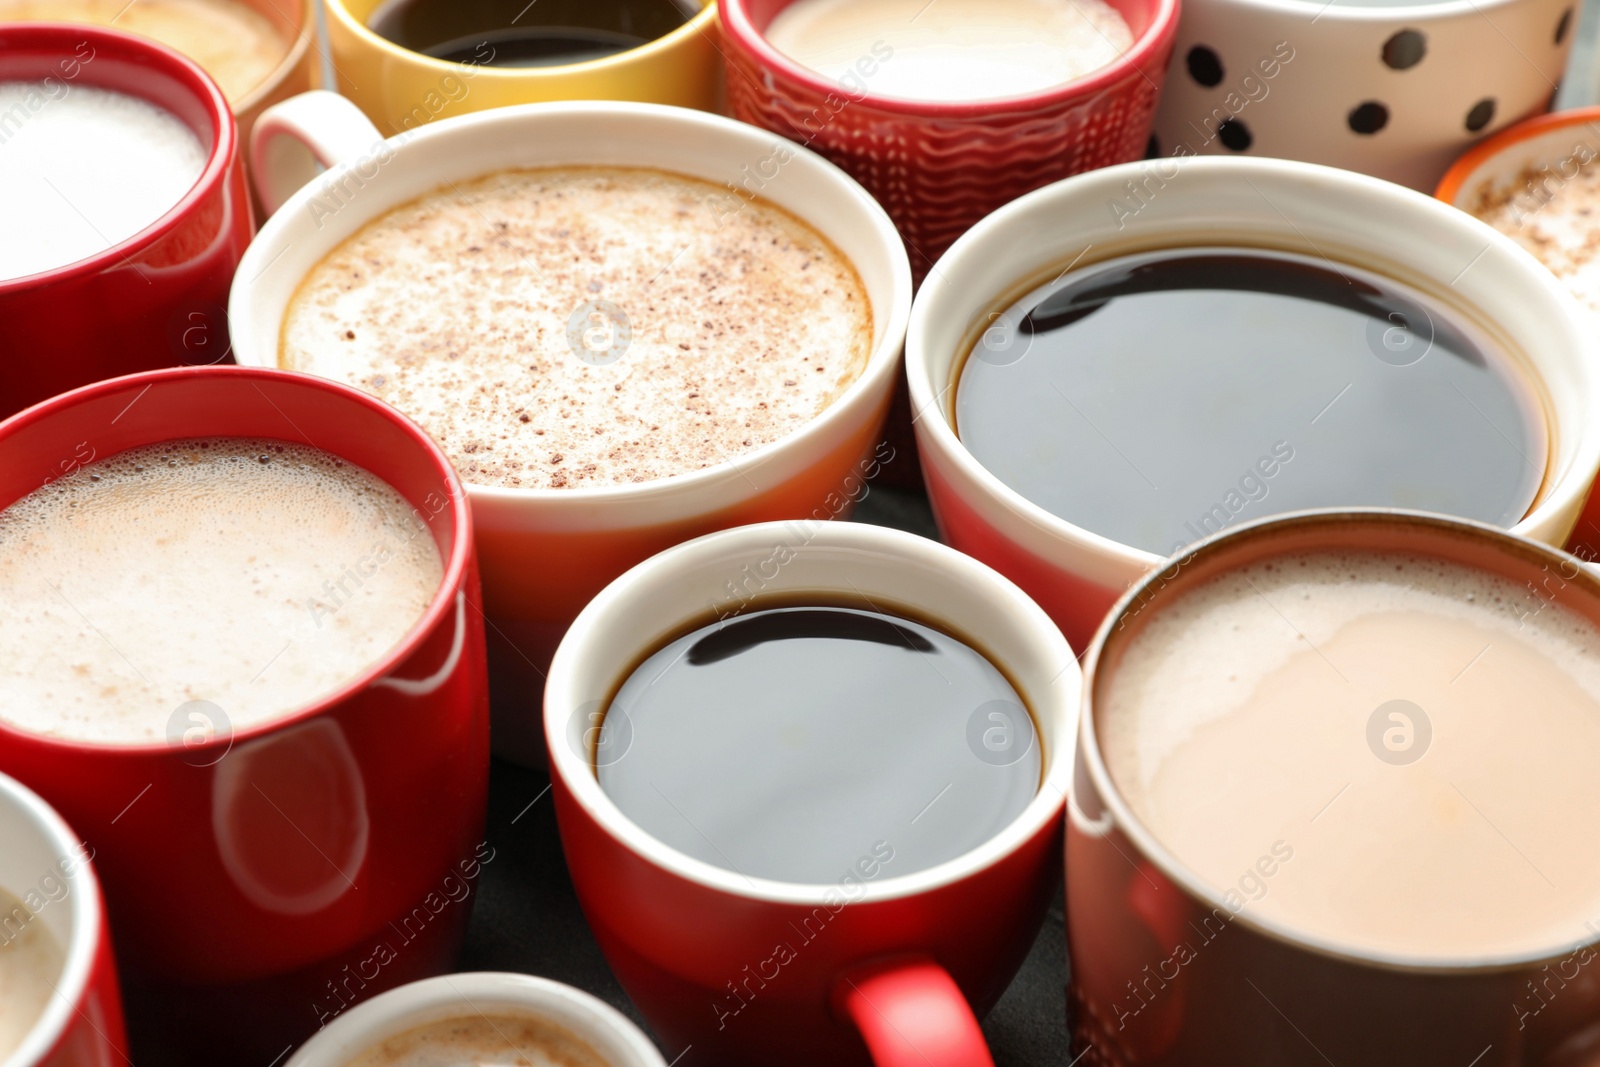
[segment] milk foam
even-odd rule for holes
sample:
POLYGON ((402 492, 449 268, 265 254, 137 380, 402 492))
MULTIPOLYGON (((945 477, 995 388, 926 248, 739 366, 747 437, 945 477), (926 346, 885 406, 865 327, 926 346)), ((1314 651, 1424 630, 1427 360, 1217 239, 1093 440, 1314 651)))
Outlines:
POLYGON ((9 207, 0 214, 0 281, 68 265, 101 252, 137 234, 171 210, 196 183, 204 169, 208 153, 194 132, 174 115, 140 98, 53 78, 47 82, 0 82, 0 199, 9 207))
POLYGON ((173 442, 129 451, 91 463, 0 511, 0 721, 23 730, 89 742, 132 743, 166 740, 175 711, 190 701, 210 701, 236 729, 288 714, 345 684, 388 652, 415 625, 437 591, 444 571, 434 539, 404 498, 371 473, 308 446, 247 438, 173 442))
POLYGON ((48 1007, 65 967, 65 952, 45 923, 32 914, 15 896, 0 888, 0 1061, 5 1061, 20 1045, 48 1007))
POLYGON ((286 55, 287 45, 270 20, 241 0, 27 0, 0 0, 0 22, 17 21, 81 22, 103 25, 158 41, 193 59, 217 81, 230 101, 237 102, 267 78, 286 55))
POLYGON ((1095 723, 1113 780, 1143 823, 1206 883, 1227 892, 1279 841, 1294 853, 1269 880, 1248 879, 1247 912, 1355 948, 1439 958, 1558 949, 1597 937, 1585 923, 1600 925, 1600 858, 1574 844, 1600 817, 1600 781, 1591 770, 1600 754, 1600 629, 1550 600, 1566 582, 1555 567, 1542 581, 1543 591, 1451 564, 1400 556, 1354 554, 1282 558, 1218 578, 1184 595, 1151 603, 1153 615, 1105 686, 1095 723), (1378 757, 1367 736, 1375 711, 1393 699, 1421 707, 1433 734, 1416 761, 1399 766, 1378 757))
POLYGON ((464 1065, 515 1064, 519 1067, 608 1067, 607 1061, 576 1036, 556 1024, 527 1015, 499 1015, 491 1017, 477 1014, 420 1026, 378 1044, 350 1061, 347 1067, 460 1067, 464 1065))
POLYGON ((836 81, 851 73, 874 95, 934 101, 988 100, 1024 95, 1073 81, 1105 66, 1132 47, 1133 36, 1123 17, 1103 0, 879 0, 797 0, 778 13, 765 32, 773 46, 800 63, 836 81))
POLYGON ((284 316, 280 365, 345 381, 384 399, 421 423, 469 482, 494 486, 556 488, 626 484, 699 470, 766 444, 797 430, 840 396, 865 368, 873 334, 870 303, 850 263, 807 224, 771 205, 695 179, 638 168, 572 168, 502 172, 447 186, 382 216, 335 249, 307 275, 284 316), (618 356, 601 366, 585 360, 579 351, 612 352, 618 356), (626 329, 598 304, 602 300, 626 316, 626 329))

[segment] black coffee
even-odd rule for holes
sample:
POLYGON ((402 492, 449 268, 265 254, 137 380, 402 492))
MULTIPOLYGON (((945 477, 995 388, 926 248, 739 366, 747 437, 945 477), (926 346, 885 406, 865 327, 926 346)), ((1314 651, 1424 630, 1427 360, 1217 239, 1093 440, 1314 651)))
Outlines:
POLYGON ((1240 521, 1309 507, 1388 506, 1445 513, 1508 527, 1524 517, 1541 485, 1546 463, 1545 424, 1537 396, 1494 341, 1434 299, 1365 270, 1277 252, 1223 248, 1160 252, 1120 258, 1075 271, 1027 295, 992 323, 961 368, 955 404, 959 438, 984 466, 1021 495, 1068 521, 1124 544, 1164 554, 1240 521))
POLYGON ((370 30, 398 45, 435 58, 463 63, 510 67, 556 66, 602 58, 644 45, 687 23, 701 8, 690 0, 513 0, 385 0, 367 21, 370 30))
POLYGON ((657 839, 691 856, 750 877, 817 885, 910 874, 961 855, 993 837, 1024 809, 1041 786, 1041 747, 1029 714, 1011 684, 980 652, 928 625, 872 611, 838 607, 772 608, 706 626, 666 644, 635 669, 616 695, 602 722, 596 753, 600 784, 626 815, 657 839))

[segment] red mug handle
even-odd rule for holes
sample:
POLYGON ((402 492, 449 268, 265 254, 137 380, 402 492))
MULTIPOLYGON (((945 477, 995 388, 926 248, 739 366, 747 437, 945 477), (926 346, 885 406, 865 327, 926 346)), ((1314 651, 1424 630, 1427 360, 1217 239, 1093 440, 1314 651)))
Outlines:
POLYGON ((835 1006, 859 1030, 877 1067, 993 1067, 993 1061, 975 1015, 958 986, 943 967, 924 956, 880 963, 843 975, 835 991, 835 1006))

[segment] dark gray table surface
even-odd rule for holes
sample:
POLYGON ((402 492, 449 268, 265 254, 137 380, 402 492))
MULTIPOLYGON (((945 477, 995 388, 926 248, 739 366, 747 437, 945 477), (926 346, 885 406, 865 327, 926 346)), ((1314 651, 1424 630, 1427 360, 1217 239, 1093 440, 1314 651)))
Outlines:
MULTIPOLYGON (((599 996, 642 1024, 642 1020, 611 973, 582 915, 563 859, 546 774, 497 761, 492 766, 488 837, 496 852, 494 862, 484 866, 461 964, 461 970, 504 970, 528 973, 566 982, 599 996)), ((1070 1060, 1065 1022, 1065 937, 1059 896, 1020 974, 983 1025, 998 1067, 1065 1067, 1070 1060)), ((925 501, 920 495, 875 486, 861 502, 854 518, 934 537, 934 527, 925 501)), ((665 1058, 672 1060, 683 1050, 662 1048, 665 1058)))

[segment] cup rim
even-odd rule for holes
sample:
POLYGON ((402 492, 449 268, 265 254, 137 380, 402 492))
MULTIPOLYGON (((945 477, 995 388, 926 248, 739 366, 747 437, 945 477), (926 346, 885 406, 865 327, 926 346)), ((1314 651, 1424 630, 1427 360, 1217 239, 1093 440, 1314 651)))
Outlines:
MULTIPOLYGON (((960 440, 950 422, 943 400, 957 385, 935 386, 929 365, 936 357, 927 338, 932 309, 949 298, 937 286, 925 284, 918 292, 908 324, 905 359, 908 388, 917 426, 968 482, 1014 517, 1054 542, 1064 542, 1094 554, 1124 572, 1144 573, 1168 557, 1122 543, 1056 515, 1006 484, 984 467, 960 440)), ((1169 161, 1181 170, 1248 179, 1251 175, 1314 180, 1323 187, 1343 187, 1373 195, 1410 200, 1414 208, 1447 225, 1468 225, 1480 228, 1489 248, 1497 247, 1519 258, 1533 259, 1512 240, 1468 214, 1431 196, 1370 176, 1317 164, 1264 157, 1193 156, 1169 161)), ((1000 208, 965 232, 938 262, 929 278, 938 278, 942 265, 983 251, 992 234, 1019 217, 1055 210, 1061 202, 1075 203, 1083 198, 1079 190, 1116 186, 1124 178, 1140 174, 1153 161, 1136 161, 1069 177, 1028 194, 1000 208)), ((1514 534, 1581 497, 1582 490, 1571 477, 1551 483, 1551 491, 1508 530, 1514 534)), ((1600 458, 1600 428, 1580 434, 1581 458, 1600 458)), ((1561 302, 1572 301, 1552 274, 1546 289, 1561 302)), ((1600 380, 1596 380, 1590 393, 1600 396, 1600 380)), ((1179 551, 1190 552, 1199 539, 1179 551)), ((1531 368, 1545 378, 1541 366, 1531 368)))
MULTIPOLYGON (((718 561, 748 550, 769 551, 775 534, 792 535, 791 522, 769 522, 730 528, 687 541, 647 559, 613 581, 584 608, 561 641, 547 674, 542 712, 552 780, 560 778, 572 799, 608 836, 649 865, 694 885, 744 899, 809 907, 822 906, 838 885, 801 883, 743 875, 682 853, 654 837, 627 817, 601 787, 590 763, 564 742, 569 710, 583 705, 572 683, 585 660, 597 655, 621 665, 625 661, 607 641, 609 618, 629 612, 634 584, 704 561, 718 561)), ((1059 736, 1047 751, 1040 788, 1019 815, 981 845, 932 867, 867 883, 862 903, 903 899, 947 887, 1001 863, 1058 817, 1070 787, 1080 712, 1079 661, 1042 608, 1011 581, 979 561, 937 542, 898 530, 859 523, 820 522, 805 550, 866 550, 884 560, 935 567, 946 582, 982 589, 985 596, 1005 602, 1013 615, 1027 622, 1028 638, 1045 661, 1066 663, 1056 679, 1039 688, 1041 695, 1059 689, 1068 711, 1059 736)), ((690 621, 696 612, 686 607, 679 621, 690 621)))
MULTIPOLYGON (((71 940, 65 948, 66 961, 55 992, 44 1012, 35 1020, 16 1049, 0 1063, 0 1067, 23 1067, 44 1062, 65 1036, 74 1017, 80 1015, 106 929, 97 876, 87 858, 67 876, 76 881, 71 896, 71 940)), ((59 813, 31 789, 10 776, 0 772, 0 807, 19 814, 63 857, 79 853, 79 840, 59 813)))
MULTIPOLYGON (((494 1001, 494 1009, 537 1015, 557 1003, 570 1015, 580 1015, 592 1030, 604 1029, 641 1062, 657 1067, 666 1061, 640 1028, 617 1009, 584 990, 546 978, 521 973, 480 971, 453 973, 415 981, 396 987, 350 1008, 305 1041, 283 1067, 306 1067, 321 1062, 333 1064, 315 1045, 330 1045, 338 1041, 362 1041, 358 1055, 378 1042, 413 1028, 410 1016, 464 1000, 464 1014, 480 1010, 478 1001, 494 1001)), ((573 1030, 566 1019, 551 1019, 564 1029, 573 1030)), ((594 1040, 586 1034, 573 1034, 589 1044, 594 1040)))
POLYGON ((263 105, 272 94, 282 87, 285 80, 304 59, 317 32, 315 13, 315 0, 297 0, 292 7, 299 15, 300 27, 294 38, 290 40, 282 57, 272 70, 242 96, 233 107, 236 116, 247 113, 263 105))
MULTIPOLYGON (((0 23, 0 56, 11 42, 61 44, 60 54, 71 57, 72 42, 87 40, 96 47, 96 57, 101 47, 124 57, 139 58, 149 65, 162 67, 168 75, 186 86, 203 106, 212 122, 213 145, 200 175, 178 201, 148 225, 127 238, 93 255, 53 268, 0 281, 0 297, 96 274, 116 265, 129 262, 130 257, 146 249, 182 225, 200 203, 215 194, 224 182, 240 151, 237 125, 231 107, 217 83, 196 63, 181 53, 148 38, 96 25, 58 22, 0 23)), ((171 114, 168 109, 138 92, 127 92, 171 114)))
MULTIPOLYGON (((416 638, 442 624, 449 613, 468 608, 454 603, 466 590, 474 553, 474 534, 469 501, 457 474, 436 443, 403 413, 375 398, 343 384, 311 374, 267 368, 230 366, 171 367, 111 378, 62 393, 0 421, 0 443, 29 425, 54 418, 86 401, 120 393, 127 393, 196 378, 232 378, 242 386, 265 381, 290 382, 329 393, 365 408, 395 424, 427 458, 447 491, 449 516, 457 536, 447 559, 441 553, 442 577, 427 606, 415 622, 384 655, 337 688, 278 715, 219 734, 184 750, 189 753, 205 752, 241 743, 314 719, 355 696, 386 675, 415 650, 416 638)), ((97 742, 25 731, 0 720, 0 739, 24 739, 33 744, 97 754, 147 755, 170 750, 170 740, 163 738, 139 742, 97 742)), ((181 433, 163 440, 181 439, 181 433)))
MULTIPOLYGON (((1202 904, 1228 912, 1230 919, 1276 942, 1336 960, 1401 973, 1446 974, 1509 970, 1567 957, 1578 946, 1600 942, 1600 934, 1586 943, 1566 943, 1543 950, 1485 956, 1469 960, 1357 948, 1330 938, 1305 934, 1286 923, 1227 908, 1222 894, 1205 884, 1181 859, 1154 835, 1126 802, 1106 766, 1095 726, 1094 694, 1101 675, 1103 654, 1125 619, 1159 604, 1165 587, 1177 580, 1154 570, 1130 586, 1102 620, 1083 657, 1083 710, 1079 720, 1079 756, 1100 802, 1111 814, 1113 823, 1165 877, 1202 904)), ((1277 543, 1279 531, 1288 528, 1426 527, 1437 538, 1455 537, 1496 544, 1497 551, 1535 561, 1576 565, 1580 575, 1573 579, 1589 585, 1591 596, 1600 601, 1600 574, 1565 551, 1487 524, 1432 513, 1393 508, 1302 509, 1239 524, 1187 547, 1180 556, 1185 567, 1201 556, 1230 551, 1235 542, 1277 543)), ((1081 819, 1075 793, 1069 790, 1069 808, 1081 819)))
MULTIPOLYGON (((622 503, 648 503, 663 497, 687 494, 721 481, 744 480, 743 470, 760 466, 779 456, 829 440, 836 426, 899 371, 913 294, 908 253, 885 209, 855 180, 828 159, 775 133, 718 115, 669 105, 622 101, 565 101, 522 104, 474 112, 437 121, 385 140, 389 144, 404 137, 404 147, 468 135, 480 127, 576 116, 627 115, 657 123, 672 123, 711 137, 742 139, 753 149, 770 149, 771 138, 779 138, 797 159, 803 158, 856 204, 868 219, 893 274, 885 307, 873 304, 874 324, 882 311, 882 333, 869 352, 861 373, 841 394, 805 423, 764 445, 700 469, 639 482, 565 488, 495 486, 473 482, 464 483, 473 497, 485 503, 530 504, 583 510, 622 503)), ((254 282, 287 246, 282 234, 328 179, 336 182, 360 164, 356 159, 330 169, 320 180, 298 189, 265 224, 245 252, 228 298, 231 321, 250 321, 260 316, 243 313, 260 302, 254 282)), ((277 348, 270 352, 249 352, 240 359, 252 366, 276 369, 277 348)), ((801 212, 790 212, 832 244, 832 237, 801 212)), ((281 311, 273 335, 281 341, 281 311)), ((236 358, 240 345, 236 334, 234 344, 236 358)), ((382 211, 362 221, 370 224, 382 211)), ((323 255, 338 245, 330 241, 323 255)))
POLYGON ((1437 184, 1433 194, 1436 199, 1457 207, 1456 201, 1486 164, 1524 142, 1554 131, 1573 126, 1586 125, 1600 138, 1600 104, 1585 107, 1542 114, 1516 123, 1477 143, 1456 159, 1437 184))
MULTIPOLYGON (((1133 74, 1147 78, 1146 67, 1164 71, 1166 64, 1161 52, 1168 47, 1176 30, 1179 14, 1179 0, 1153 0, 1151 22, 1130 47, 1107 64, 1081 77, 1039 90, 1014 96, 967 101, 927 101, 868 92, 852 100, 855 105, 862 104, 907 118, 934 118, 985 121, 1007 113, 1053 109, 1079 98, 1103 93, 1133 74)), ((749 15, 747 0, 718 0, 722 15, 722 24, 733 46, 752 54, 759 64, 821 96, 837 93, 841 86, 787 56, 771 44, 764 32, 757 32, 749 15)), ((1447 0, 1469 6, 1473 0, 1447 0)), ((1283 0, 1294 4, 1303 0, 1283 0)))
MULTIPOLYGON (((514 68, 466 64, 429 56, 400 45, 377 34, 353 16, 343 0, 323 0, 324 11, 347 31, 368 46, 442 74, 450 74, 472 69, 475 75, 513 83, 551 80, 579 73, 602 73, 654 58, 657 54, 676 48, 693 33, 706 34, 708 25, 717 18, 717 0, 702 0, 701 10, 678 27, 661 36, 636 47, 611 55, 591 60, 548 67, 514 68)), ((1455 0, 1464 3, 1471 0, 1455 0)))

